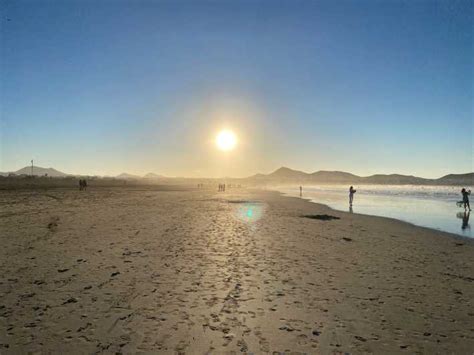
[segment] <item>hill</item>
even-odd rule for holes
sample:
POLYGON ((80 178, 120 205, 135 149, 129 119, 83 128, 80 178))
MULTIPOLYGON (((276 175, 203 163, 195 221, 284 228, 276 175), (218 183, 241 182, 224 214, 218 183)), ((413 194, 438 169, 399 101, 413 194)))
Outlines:
POLYGON ((117 179, 141 179, 141 176, 137 175, 130 174, 126 173, 122 173, 116 176, 117 179))
POLYGON ((324 183, 329 181, 333 183, 356 183, 360 181, 360 177, 350 173, 337 171, 318 171, 311 174, 311 181, 324 183))
POLYGON ((398 185, 447 185, 474 186, 474 173, 458 174, 453 174, 447 175, 438 179, 428 179, 409 175, 393 174, 377 174, 365 177, 358 176, 347 172, 337 171, 318 171, 311 174, 285 167, 282 167, 269 174, 257 174, 243 180, 248 183, 261 184, 360 184, 375 184, 398 185))
POLYGON ((150 179, 154 179, 165 178, 165 176, 153 173, 148 173, 144 175, 143 178, 150 179))
MULTIPOLYGON (((242 183, 252 185, 290 185, 312 184, 316 185, 321 184, 365 184, 400 185, 452 185, 470 187, 474 187, 474 173, 456 174, 449 174, 437 179, 428 179, 410 175, 392 174, 379 174, 363 177, 343 171, 318 171, 311 173, 295 170, 286 167, 282 167, 268 174, 258 174, 242 179, 231 179, 236 183, 242 183)), ((180 179, 176 178, 166 178, 165 176, 153 173, 148 173, 142 176, 126 173, 122 173, 114 178, 124 180, 139 180, 146 179, 149 183, 153 180, 164 179, 171 181, 176 181, 180 179)), ((57 170, 53 168, 46 168, 34 166, 33 171, 33 175, 37 176, 60 177, 74 176, 57 170)), ((18 175, 31 175, 31 167, 27 166, 14 172, 6 172, 0 173, 0 176, 7 176, 11 174, 18 175)), ((185 178, 181 178, 181 180, 190 180, 185 178)))
POLYGON ((396 174, 391 174, 387 175, 381 174, 378 174, 367 177, 361 178, 361 183, 370 184, 379 184, 402 185, 414 185, 433 184, 434 180, 430 179, 426 179, 413 176, 396 174))
POLYGON ((285 167, 281 167, 272 173, 267 175, 266 174, 266 178, 274 180, 284 180, 301 181, 310 179, 308 174, 301 171, 293 170, 285 167))
MULTIPOLYGON (((62 177, 65 177, 69 175, 69 174, 64 173, 53 168, 45 168, 37 166, 33 166, 33 175, 38 176, 62 177)), ((20 175, 31 175, 32 173, 31 166, 27 166, 25 167, 20 169, 16 171, 7 173, 2 173, 3 176, 11 174, 20 175)))
POLYGON ((438 184, 454 185, 452 184, 459 185, 474 186, 474 173, 468 173, 464 174, 450 174, 437 179, 438 184))

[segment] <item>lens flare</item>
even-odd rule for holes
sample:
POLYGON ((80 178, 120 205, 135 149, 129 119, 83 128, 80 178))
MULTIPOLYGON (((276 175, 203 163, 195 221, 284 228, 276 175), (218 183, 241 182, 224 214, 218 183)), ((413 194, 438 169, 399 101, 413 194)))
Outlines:
POLYGON ((253 223, 257 221, 262 217, 264 209, 261 203, 245 203, 238 208, 236 212, 237 212, 236 215, 239 220, 249 223, 253 223))

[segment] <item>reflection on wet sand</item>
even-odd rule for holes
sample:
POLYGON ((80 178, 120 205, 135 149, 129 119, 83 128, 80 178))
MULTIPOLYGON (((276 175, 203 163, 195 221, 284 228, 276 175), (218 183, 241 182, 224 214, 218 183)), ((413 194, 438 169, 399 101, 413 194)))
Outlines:
POLYGON ((466 211, 462 212, 458 212, 456 216, 458 217, 456 218, 462 219, 462 224, 461 228, 463 231, 467 229, 470 229, 469 221, 470 213, 469 211, 466 211))
MULTIPOLYGON (((348 206, 346 186, 332 185, 330 186, 305 186, 305 198, 317 203, 321 203, 335 209, 352 213, 380 216, 398 219, 417 225, 457 234, 467 237, 474 238, 474 230, 469 227, 467 220, 460 229, 459 221, 456 217, 458 212, 462 212, 459 219, 468 218, 468 216, 464 217, 464 210, 459 210, 455 203, 459 198, 459 192, 457 187, 445 186, 392 186, 357 186, 357 199, 352 210, 348 206)), ((299 188, 282 188, 280 191, 293 196, 299 196, 299 188)))

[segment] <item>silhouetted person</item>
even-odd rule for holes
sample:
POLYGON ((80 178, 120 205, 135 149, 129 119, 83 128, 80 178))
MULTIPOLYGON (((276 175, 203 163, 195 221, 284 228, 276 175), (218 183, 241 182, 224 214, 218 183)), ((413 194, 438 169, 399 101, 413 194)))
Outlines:
POLYGON ((354 194, 356 193, 356 190, 352 187, 354 186, 350 186, 349 193, 349 203, 351 207, 353 203, 354 194))
POLYGON ((299 187, 300 193, 300 197, 302 197, 302 186, 299 187))
POLYGON ((82 179, 79 179, 79 190, 82 191, 83 189, 83 183, 82 179))
POLYGON ((464 187, 461 191, 463 200, 462 198, 462 200, 464 205, 465 211, 467 208, 470 212, 471 210, 469 200, 469 196, 471 193, 470 189, 468 192, 464 187))
POLYGON ((85 178, 83 181, 83 189, 86 190, 87 188, 87 182, 85 178))

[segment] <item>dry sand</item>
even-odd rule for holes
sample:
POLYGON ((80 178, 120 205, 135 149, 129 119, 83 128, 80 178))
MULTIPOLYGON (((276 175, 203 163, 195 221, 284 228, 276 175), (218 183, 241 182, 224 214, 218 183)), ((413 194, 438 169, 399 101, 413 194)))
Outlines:
POLYGON ((0 353, 50 352, 55 353, 137 353, 276 352, 337 353, 407 353, 472 354, 474 347, 474 242, 394 220, 339 212, 301 199, 284 197, 272 192, 232 191, 218 194, 215 190, 161 191, 152 188, 118 189, 92 189, 86 192, 63 190, 0 191, 0 353), (325 214, 341 218, 327 221, 300 217, 325 214))

